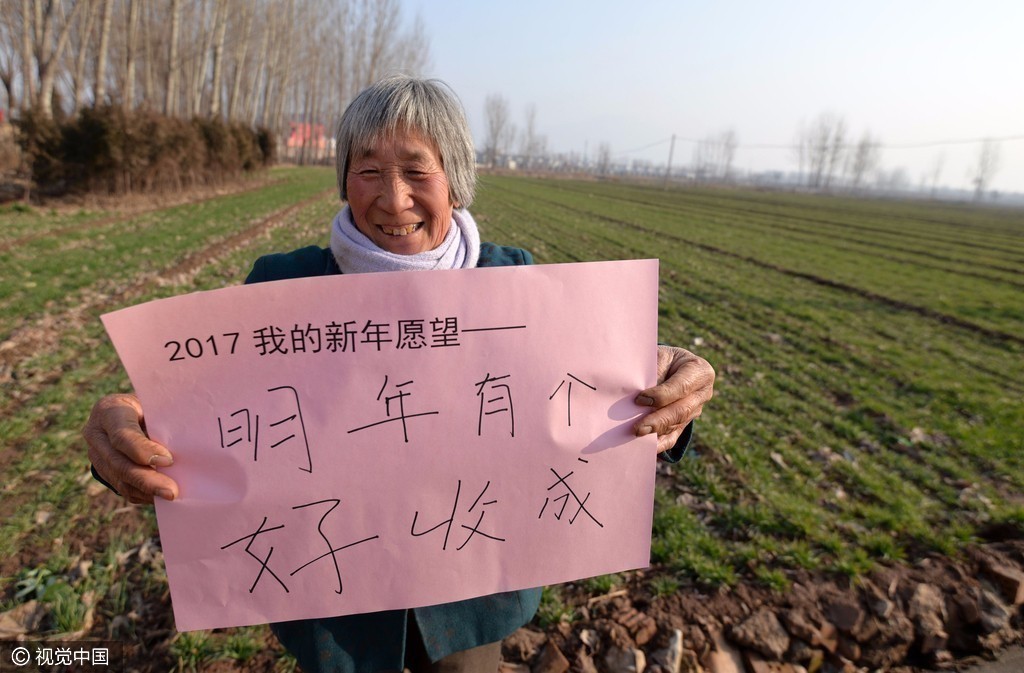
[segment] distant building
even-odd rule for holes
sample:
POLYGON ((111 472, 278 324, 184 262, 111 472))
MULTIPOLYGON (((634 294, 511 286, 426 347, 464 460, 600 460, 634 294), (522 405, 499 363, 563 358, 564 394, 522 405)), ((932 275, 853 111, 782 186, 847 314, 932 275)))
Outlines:
POLYGON ((314 150, 318 152, 324 152, 333 145, 333 139, 325 133, 325 128, 323 124, 312 124, 304 122, 289 122, 289 134, 286 141, 286 147, 290 150, 297 150, 304 147, 308 150, 314 150))

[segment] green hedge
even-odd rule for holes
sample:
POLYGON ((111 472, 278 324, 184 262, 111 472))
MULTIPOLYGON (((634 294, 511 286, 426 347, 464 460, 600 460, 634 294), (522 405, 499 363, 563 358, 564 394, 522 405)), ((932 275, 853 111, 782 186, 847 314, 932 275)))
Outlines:
POLYGON ((35 111, 23 111, 17 123, 19 144, 26 155, 36 189, 49 194, 72 192, 95 192, 112 193, 143 192, 220 182, 245 172, 257 170, 273 163, 275 142, 272 132, 264 128, 254 129, 239 123, 214 119, 196 118, 189 120, 168 117, 146 110, 126 112, 118 106, 83 109, 72 119, 61 121, 48 118, 35 111))

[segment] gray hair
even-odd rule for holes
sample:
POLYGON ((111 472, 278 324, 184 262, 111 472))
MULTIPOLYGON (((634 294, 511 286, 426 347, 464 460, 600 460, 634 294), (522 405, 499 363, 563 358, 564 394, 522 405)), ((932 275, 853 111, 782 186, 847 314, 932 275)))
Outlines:
POLYGON ((370 150, 377 141, 400 131, 411 130, 421 134, 436 146, 448 181, 451 201, 464 208, 472 204, 476 182, 476 167, 474 146, 464 111, 454 91, 441 80, 415 78, 404 75, 394 75, 378 81, 358 94, 342 115, 336 134, 336 156, 337 178, 341 199, 347 200, 346 180, 351 157, 370 150))

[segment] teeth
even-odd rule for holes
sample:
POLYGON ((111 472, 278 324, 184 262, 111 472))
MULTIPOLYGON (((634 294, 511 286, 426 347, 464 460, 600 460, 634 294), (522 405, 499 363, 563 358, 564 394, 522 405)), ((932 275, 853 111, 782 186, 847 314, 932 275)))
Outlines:
POLYGON ((419 228, 420 223, 413 224, 399 227, 380 226, 383 232, 388 235, 401 237, 411 234, 419 228))

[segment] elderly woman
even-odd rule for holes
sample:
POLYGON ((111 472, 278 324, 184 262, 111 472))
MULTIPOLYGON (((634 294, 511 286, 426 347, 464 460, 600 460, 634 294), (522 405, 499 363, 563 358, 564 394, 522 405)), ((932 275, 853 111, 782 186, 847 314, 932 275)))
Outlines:
MULTIPOLYGON (((466 209, 473 201, 476 174, 472 140, 462 108, 454 94, 441 82, 400 76, 386 79, 361 92, 344 113, 337 133, 337 173, 340 196, 347 204, 331 223, 330 248, 313 247, 258 258, 246 283, 329 274, 428 269, 448 269, 531 264, 529 252, 480 241, 476 224, 466 209)), ((415 671, 497 671, 501 639, 531 619, 539 604, 540 589, 499 594, 426 608, 272 624, 274 632, 307 671, 369 671, 409 669, 415 671)), ((84 430, 96 476, 134 503, 152 503, 154 496, 173 501, 179 492, 174 481, 154 468, 172 464, 171 451, 145 436, 142 407, 136 397, 114 394, 97 402, 84 430)), ((658 352, 658 386, 637 393, 636 404, 651 408, 634 426, 637 436, 656 433, 662 458, 677 461, 688 440, 692 423, 712 394, 714 371, 707 362, 682 349, 661 346, 658 352)))

